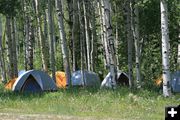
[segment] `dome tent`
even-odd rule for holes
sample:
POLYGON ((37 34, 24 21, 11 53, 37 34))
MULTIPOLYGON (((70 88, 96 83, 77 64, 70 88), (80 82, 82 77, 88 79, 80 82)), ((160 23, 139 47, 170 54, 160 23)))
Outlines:
POLYGON ((172 73, 171 79, 171 83, 172 91, 175 92, 180 92, 180 71, 175 71, 177 72, 172 73))
POLYGON ((71 79, 72 85, 75 86, 85 86, 83 85, 88 86, 92 86, 99 87, 100 85, 100 80, 97 74, 91 71, 83 71, 83 72, 80 70, 73 72, 71 79), (82 73, 84 73, 84 82, 82 79, 82 73))
POLYGON ((25 92, 23 91, 28 92, 33 92, 46 91, 50 91, 57 90, 56 84, 55 83, 50 77, 50 76, 45 73, 45 72, 37 70, 30 70, 28 71, 27 71, 20 75, 18 78, 15 82, 12 89, 14 91, 25 92))
MULTIPOLYGON (((129 78, 127 74, 123 72, 119 71, 117 74, 117 80, 115 84, 116 85, 122 85, 129 86, 129 78)), ((101 87, 105 87, 112 88, 112 84, 113 84, 111 81, 111 77, 109 72, 106 77, 104 79, 101 84, 101 87)))
MULTIPOLYGON (((65 88, 67 84, 65 72, 60 71, 56 71, 55 75, 56 79, 56 84, 58 88, 65 88)), ((51 74, 51 76, 52 76, 52 75, 51 74)))

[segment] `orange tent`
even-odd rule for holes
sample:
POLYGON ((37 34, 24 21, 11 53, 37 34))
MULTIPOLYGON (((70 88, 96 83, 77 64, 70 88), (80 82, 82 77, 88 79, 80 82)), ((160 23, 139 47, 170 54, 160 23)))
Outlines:
POLYGON ((65 88, 67 84, 66 81, 66 77, 65 72, 58 71, 55 73, 56 77, 56 84, 58 88, 65 88))
POLYGON ((12 90, 13 85, 15 82, 17 78, 13 78, 15 79, 11 79, 8 83, 5 84, 5 89, 10 90, 12 90))
POLYGON ((156 85, 159 86, 162 84, 163 80, 162 74, 158 79, 155 80, 156 85))

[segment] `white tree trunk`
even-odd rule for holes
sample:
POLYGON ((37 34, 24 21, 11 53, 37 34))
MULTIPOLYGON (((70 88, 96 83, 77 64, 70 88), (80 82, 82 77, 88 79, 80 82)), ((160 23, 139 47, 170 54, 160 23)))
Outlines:
MULTIPOLYGON (((119 40, 119 35, 118 24, 118 20, 116 20, 115 29, 115 54, 116 52, 115 56, 116 54, 117 67, 117 71, 119 71, 119 59, 118 54, 119 40)), ((117 5, 115 5, 115 16, 118 16, 117 12, 118 13, 117 5)))
POLYGON ((94 58, 95 52, 95 46, 96 42, 95 44, 96 40, 95 42, 96 38, 96 25, 95 10, 95 2, 92 1, 91 6, 90 4, 91 8, 90 8, 92 12, 92 16, 90 24, 91 26, 91 32, 92 30, 91 35, 91 55, 90 53, 91 61, 91 71, 94 71, 94 63, 95 65, 94 61, 95 62, 94 60, 95 56, 94 58))
POLYGON ((34 53, 34 40, 35 42, 34 31, 33 20, 32 15, 29 19, 29 28, 28 33, 27 33, 29 38, 27 40, 29 41, 25 44, 27 44, 27 62, 28 60, 27 64, 28 63, 27 69, 29 70, 32 70, 34 67, 33 63, 34 53))
POLYGON ((78 29, 77 31, 78 25, 78 21, 77 17, 78 19, 77 12, 77 1, 75 0, 73 0, 73 6, 72 4, 73 13, 72 17, 73 15, 72 19, 73 17, 72 23, 73 21, 72 32, 72 56, 73 60, 72 58, 73 62, 73 68, 72 66, 74 72, 75 70, 76 72, 77 67, 76 63, 77 65, 76 54, 76 44, 77 36, 78 32, 77 34, 78 29))
POLYGON ((12 32, 11 27, 11 18, 8 16, 6 16, 6 27, 7 27, 6 31, 7 39, 8 53, 7 55, 8 59, 8 64, 9 62, 8 68, 8 72, 11 80, 12 79, 14 78, 14 72, 13 57, 12 47, 12 43, 11 30, 12 32))
POLYGON ((48 0, 48 16, 49 30, 49 36, 50 50, 50 61, 52 72, 52 76, 54 81, 56 81, 55 72, 55 57, 54 50, 55 52, 54 45, 55 40, 54 29, 54 24, 52 12, 53 8, 52 10, 52 4, 51 0, 48 0))
POLYGON ((6 72, 5 67, 4 54, 4 52, 3 54, 4 50, 2 44, 2 26, 1 15, 0 18, 0 69, 2 82, 4 83, 8 82, 6 80, 6 73, 5 70, 6 72))
POLYGON ((132 55, 133 41, 131 26, 131 13, 130 4, 131 4, 130 0, 128 0, 126 3, 125 8, 126 22, 126 35, 128 43, 128 71, 129 79, 129 83, 130 89, 133 85, 133 77, 132 62, 132 55))
POLYGON ((116 58, 115 53, 114 40, 112 32, 112 28, 111 17, 111 5, 109 0, 105 0, 103 1, 104 3, 104 7, 105 15, 104 20, 105 18, 105 25, 107 33, 107 41, 109 49, 108 51, 110 56, 109 56, 108 60, 109 58, 109 64, 108 64, 110 68, 110 73, 112 86, 113 88, 116 87, 116 73, 117 75, 116 66, 117 68, 116 63, 116 58))
MULTIPOLYGON (((178 66, 178 70, 180 70, 180 31, 179 29, 179 34, 178 39, 179 37, 178 46, 178 55, 177 60, 178 66)), ((180 27, 180 24, 179 25, 180 27)))
POLYGON ((81 56, 81 71, 82 77, 83 85, 85 85, 84 72, 84 48, 83 50, 84 46, 83 48, 85 38, 84 40, 84 37, 83 30, 84 32, 83 28, 84 30, 83 26, 81 13, 80 4, 80 0, 78 0, 78 5, 77 3, 78 7, 79 20, 80 28, 80 42, 81 56))
POLYGON ((102 13, 101 0, 98 0, 98 4, 99 12, 100 20, 99 18, 100 22, 100 35, 102 47, 103 53, 103 57, 104 55, 103 60, 104 64, 104 68, 106 68, 107 63, 106 62, 106 55, 104 42, 105 38, 104 40, 104 34, 103 27, 104 29, 103 22, 103 17, 102 13))
POLYGON ((24 48, 24 58, 25 70, 29 69, 28 68, 28 54, 27 56, 28 53, 27 44, 29 40, 29 20, 27 6, 26 0, 23 1, 24 3, 23 2, 24 6, 25 17, 24 15, 25 19, 25 26, 24 24, 25 33, 24 48))
POLYGON ((38 0, 35 0, 36 11, 37 15, 37 19, 38 29, 39 39, 41 46, 40 44, 42 58, 43 68, 43 70, 47 72, 48 70, 48 66, 49 60, 47 46, 46 41, 43 34, 41 24, 41 22, 40 17, 41 19, 39 12, 39 4, 38 0))
POLYGON ((70 71, 69 60, 68 51, 66 43, 66 36, 64 26, 63 16, 62 5, 60 0, 56 0, 56 8, 58 20, 59 30, 61 42, 61 45, 63 57, 64 66, 67 80, 68 81, 68 85, 71 86, 71 76, 70 71))
POLYGON ((169 52, 170 48, 169 39, 168 21, 168 15, 167 4, 166 0, 162 0, 160 1, 161 15, 161 24, 162 40, 162 61, 163 77, 163 95, 166 97, 171 96, 171 89, 169 81, 170 83, 170 76, 169 65, 170 67, 169 62, 169 52))
POLYGON ((107 3, 110 1, 101 0, 101 10, 102 14, 101 12, 102 18, 103 28, 103 32, 104 44, 103 42, 105 51, 106 59, 106 65, 109 65, 110 64, 110 60, 109 49, 108 43, 107 40, 108 42, 107 38, 108 40, 107 35, 106 22, 107 22, 105 16, 106 18, 105 13, 106 15, 105 11, 106 13, 105 9, 106 11, 105 5, 105 1, 107 3))
MULTIPOLYGON (((43 30, 44 36, 45 37, 43 37, 45 41, 45 45, 46 49, 45 48, 46 52, 46 57, 50 56, 50 47, 49 49, 50 45, 48 38, 48 22, 47 24, 48 20, 47 21, 48 17, 48 16, 46 12, 46 9, 45 9, 43 14, 44 20, 44 27, 43 25, 44 29, 44 32, 43 30)), ((51 59, 46 59, 48 63, 48 67, 50 65, 50 61, 49 60, 51 59)), ((46 6, 46 5, 45 4, 45 6, 46 6)))
POLYGON ((74 12, 73 3, 74 0, 66 0, 67 2, 68 18, 69 16, 68 21, 69 28, 68 33, 69 38, 68 36, 69 42, 69 50, 70 48, 69 54, 69 58, 70 66, 72 69, 72 71, 75 71, 75 65, 76 67, 75 62, 75 61, 73 57, 74 54, 73 54, 75 50, 74 49, 74 44, 75 46, 74 42, 75 44, 73 30, 74 30, 74 26, 73 17, 74 13, 72 12, 74 12))
MULTIPOLYGON (((48 22, 47 18, 48 20, 48 15, 46 14, 46 10, 44 10, 43 17, 44 18, 43 21, 44 25, 43 28, 44 26, 43 30, 44 28, 43 34, 44 32, 44 37, 47 49, 48 50, 50 51, 49 48, 50 47, 48 39, 48 23, 46 22, 48 22)), ((48 55, 46 56, 50 56, 48 53, 50 52, 47 52, 48 55)), ((48 5, 49 5, 49 4, 48 3, 48 5)))
POLYGON ((17 63, 18 65, 17 61, 18 63, 17 58, 17 53, 16 49, 17 51, 16 47, 17 47, 16 43, 16 39, 15 26, 15 20, 13 17, 11 21, 12 27, 11 25, 12 29, 12 35, 11 33, 12 37, 12 52, 13 56, 12 54, 13 58, 14 73, 13 71, 14 74, 14 77, 18 77, 18 67, 17 63))
POLYGON ((30 9, 29 11, 26 1, 27 2, 26 0, 22 1, 24 2, 23 5, 24 3, 25 18, 25 28, 24 26, 25 30, 25 69, 27 70, 31 70, 35 67, 33 65, 34 49, 34 41, 35 43, 34 38, 35 40, 34 36, 34 32, 33 19, 33 18, 31 14, 29 14, 30 9))
POLYGON ((135 0, 134 13, 134 35, 135 49, 135 57, 136 61, 135 59, 136 65, 136 82, 137 88, 140 88, 141 87, 140 83, 141 79, 140 74, 140 47, 139 43, 140 39, 139 34, 139 13, 138 4, 138 0, 135 0))
POLYGON ((119 70, 119 62, 118 53, 119 39, 119 34, 118 27, 118 23, 116 21, 116 29, 115 42, 116 55, 117 65, 117 70, 119 70))
POLYGON ((88 22, 87 18, 88 20, 87 15, 85 3, 85 0, 83 0, 83 4, 84 18, 85 30, 86 44, 87 58, 87 68, 89 72, 91 70, 90 66, 91 68, 90 61, 90 43, 88 29, 88 22))

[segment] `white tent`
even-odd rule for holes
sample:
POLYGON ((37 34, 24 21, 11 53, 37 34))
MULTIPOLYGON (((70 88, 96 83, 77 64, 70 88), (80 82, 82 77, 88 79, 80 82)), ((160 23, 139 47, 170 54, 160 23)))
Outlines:
POLYGON ((104 79, 101 84, 101 89, 103 87, 112 88, 113 86, 120 85, 124 85, 129 86, 129 78, 127 74, 123 72, 118 72, 117 75, 117 80, 114 84, 114 81, 113 83, 111 79, 112 79, 110 75, 110 73, 108 73, 106 77, 104 79))

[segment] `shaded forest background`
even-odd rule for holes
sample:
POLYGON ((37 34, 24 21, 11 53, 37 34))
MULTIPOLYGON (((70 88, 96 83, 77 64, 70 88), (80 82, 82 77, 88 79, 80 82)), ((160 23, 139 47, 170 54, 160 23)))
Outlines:
MULTIPOLYGON (((8 28, 11 28, 11 32, 12 38, 16 41, 12 44, 12 48, 15 48, 17 57, 17 66, 18 70, 29 69, 28 67, 26 50, 27 40, 27 34, 29 34, 32 40, 33 46, 33 69, 43 69, 42 56, 42 43, 46 50, 47 70, 48 72, 52 72, 52 64, 55 64, 55 70, 64 71, 64 64, 61 46, 61 37, 59 34, 57 11, 54 0, 51 0, 51 7, 48 0, 38 0, 38 10, 34 1, 35 0, 0 0, 0 16, 2 24, 1 28, 2 30, 2 53, 4 61, 7 80, 11 78, 9 74, 11 66, 9 57, 14 56, 8 54, 8 44, 9 40, 8 33, 9 33, 8 28), (53 41, 55 62, 50 62, 52 48, 51 44, 53 41), (51 42, 50 33, 50 26, 54 26, 54 40, 51 42), (53 23, 50 23, 48 18, 49 8, 52 8, 52 17, 53 23), (25 31, 28 23, 29 31, 25 31), (10 20, 11 27, 7 23, 10 20), (39 26, 41 30, 39 32, 39 26), (41 35, 38 33, 41 32, 41 35)), ((90 56, 92 60, 90 70, 98 73, 101 77, 102 80, 108 72, 107 66, 104 61, 104 51, 102 41, 101 19, 100 10, 101 8, 99 0, 62 0, 62 5, 64 28, 66 36, 67 47, 71 73, 72 72, 81 69, 82 62, 81 53, 81 40, 84 40, 83 45, 84 57, 83 59, 84 69, 88 70, 87 46, 85 36, 88 35, 90 43, 89 48, 91 52, 90 56), (87 18, 86 23, 84 16, 87 18), (78 10, 78 2, 80 6, 78 10), (86 24, 87 21, 87 28, 86 24)), ((140 67, 141 79, 144 86, 151 86, 154 84, 154 80, 160 77, 162 73, 162 56, 161 43, 160 4, 160 0, 140 0, 135 3, 139 10, 139 32, 140 62, 140 67)), ((111 5, 113 37, 115 42, 115 46, 118 69, 128 73, 128 46, 127 33, 128 33, 126 24, 127 18, 127 13, 126 9, 128 0, 111 0, 111 5)), ((180 33, 179 29, 180 27, 180 4, 178 0, 169 0, 168 3, 169 33, 170 41, 170 71, 172 72, 177 70, 180 68, 178 62, 178 49, 179 39, 178 37, 180 33)), ((133 78, 136 79, 136 72, 135 68, 136 64, 135 59, 135 53, 134 40, 133 43, 132 55, 133 67, 133 78)))

